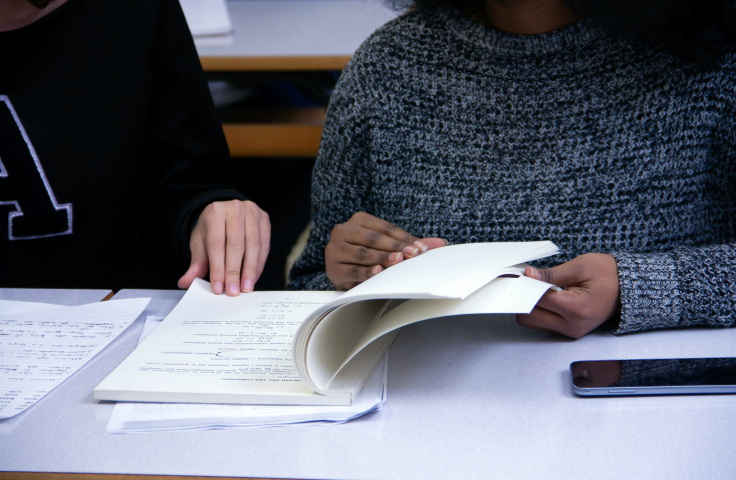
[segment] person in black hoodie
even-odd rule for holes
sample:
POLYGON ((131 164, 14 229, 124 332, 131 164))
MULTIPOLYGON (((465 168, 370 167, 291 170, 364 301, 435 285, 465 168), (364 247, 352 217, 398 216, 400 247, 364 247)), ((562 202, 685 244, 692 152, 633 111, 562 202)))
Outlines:
POLYGON ((0 4, 0 218, 8 228, 0 228, 0 287, 37 288, 122 288, 131 276, 135 239, 140 237, 144 250, 180 273, 179 287, 187 288, 195 278, 209 274, 214 293, 233 295, 253 290, 268 255, 270 231, 269 216, 230 185, 232 173, 228 149, 187 24, 177 0, 3 0, 0 4))

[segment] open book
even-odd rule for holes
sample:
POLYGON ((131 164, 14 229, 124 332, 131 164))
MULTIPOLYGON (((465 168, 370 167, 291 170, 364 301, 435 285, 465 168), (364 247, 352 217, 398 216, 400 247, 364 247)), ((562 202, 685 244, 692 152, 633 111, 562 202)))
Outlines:
POLYGON ((557 247, 550 242, 521 243, 494 243, 457 245, 433 250, 394 266, 347 292, 257 292, 232 298, 214 295, 206 282, 197 280, 176 307, 155 331, 94 390, 94 397, 100 400, 159 402, 306 405, 351 405, 403 326, 427 319, 466 314, 504 314, 529 313, 551 285, 522 276, 524 263, 558 253, 557 247))

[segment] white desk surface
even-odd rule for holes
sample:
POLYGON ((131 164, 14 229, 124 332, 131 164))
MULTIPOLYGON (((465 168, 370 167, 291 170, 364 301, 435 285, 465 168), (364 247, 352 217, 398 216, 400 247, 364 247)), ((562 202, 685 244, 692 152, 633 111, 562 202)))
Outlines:
POLYGON ((576 398, 571 391, 567 371, 570 361, 585 359, 736 356, 736 329, 697 329, 653 332, 617 337, 599 331, 576 341, 520 327, 512 321, 491 321, 481 317, 449 318, 419 323, 404 329, 390 350, 388 400, 383 410, 344 425, 310 426, 259 429, 111 435, 103 434, 113 404, 93 401, 92 390, 134 347, 145 315, 166 315, 183 292, 121 291, 115 298, 154 297, 144 315, 101 354, 61 386, 21 415, 0 423, 0 471, 28 471, 272 477, 281 478, 406 479, 410 478, 597 479, 732 479, 736 468, 736 395, 609 398, 576 398))
POLYGON ((195 42, 200 57, 340 56, 353 54, 365 39, 379 27, 399 14, 385 6, 378 0, 230 0, 228 6, 234 30, 231 35, 218 37, 197 37, 195 42))
POLYGON ((61 305, 72 306, 98 302, 102 300, 113 291, 109 290, 80 290, 58 289, 30 289, 0 288, 0 300, 24 301, 29 302, 37 302, 61 305))

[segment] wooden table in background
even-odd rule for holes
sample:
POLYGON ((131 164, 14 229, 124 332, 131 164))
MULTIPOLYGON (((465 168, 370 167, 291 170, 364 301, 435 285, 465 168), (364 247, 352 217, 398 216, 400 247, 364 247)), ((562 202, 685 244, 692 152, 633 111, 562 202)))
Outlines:
MULTIPOLYGON (((341 71, 364 40, 385 22, 397 16, 397 12, 388 9, 378 0, 230 0, 228 4, 234 30, 228 37, 197 38, 195 42, 204 70, 210 74, 229 73, 341 71)), ((266 112, 260 112, 253 118, 242 122, 222 124, 233 157, 315 157, 318 150, 326 112, 325 108, 309 108, 266 112)))

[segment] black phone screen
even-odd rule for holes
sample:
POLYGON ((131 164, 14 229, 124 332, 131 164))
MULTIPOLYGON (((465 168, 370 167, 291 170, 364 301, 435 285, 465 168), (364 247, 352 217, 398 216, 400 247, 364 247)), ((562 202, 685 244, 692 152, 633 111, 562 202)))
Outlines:
POLYGON ((736 358, 688 358, 682 359, 613 360, 593 361, 579 361, 571 364, 571 372, 574 385, 579 388, 644 387, 677 386, 703 386, 736 385, 736 358))

